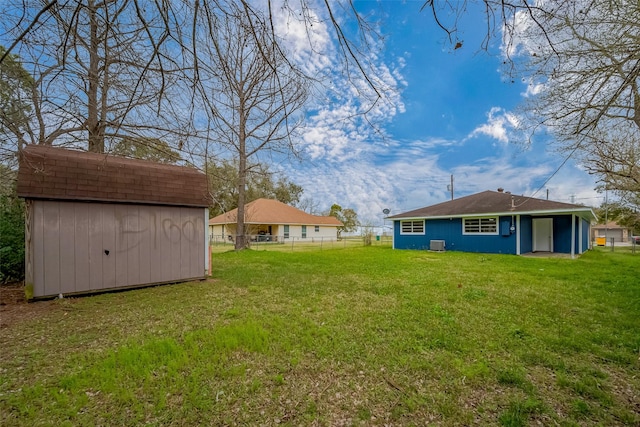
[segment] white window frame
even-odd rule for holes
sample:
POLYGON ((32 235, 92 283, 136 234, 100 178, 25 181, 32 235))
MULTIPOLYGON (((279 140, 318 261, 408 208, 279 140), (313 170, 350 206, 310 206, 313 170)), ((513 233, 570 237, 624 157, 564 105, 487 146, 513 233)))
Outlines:
POLYGON ((424 220, 400 220, 400 235, 425 235, 426 225, 424 220), (410 231, 405 231, 403 225, 410 223, 410 231), (417 229, 421 229, 420 231, 414 231, 417 229))
POLYGON ((491 217, 479 217, 463 218, 462 225, 462 235, 499 235, 499 216, 493 216, 491 217), (478 231, 467 231, 467 221, 477 221, 478 231), (483 222, 487 222, 493 220, 493 225, 495 226, 495 230, 491 231, 483 231, 483 227, 487 227, 488 223, 483 226, 483 222))
POLYGON ((319 225, 315 225, 314 228, 314 230, 316 233, 320 231, 320 227, 319 225))

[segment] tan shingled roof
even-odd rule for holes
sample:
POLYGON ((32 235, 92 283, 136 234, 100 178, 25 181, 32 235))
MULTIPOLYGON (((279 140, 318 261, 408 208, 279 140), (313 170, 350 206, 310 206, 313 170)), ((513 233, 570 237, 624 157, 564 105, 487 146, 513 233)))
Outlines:
POLYGON ((64 149, 51 146, 29 145, 20 151, 19 159, 20 163, 17 186, 18 195, 25 198, 123 202, 132 203, 205 207, 209 205, 209 195, 206 175, 192 168, 155 163, 148 161, 131 159, 104 154, 64 149))
MULTIPOLYGON (((343 226, 343 224, 336 218, 332 216, 320 216, 312 215, 276 200, 262 198, 249 203, 245 205, 246 219, 245 223, 252 224, 291 224, 314 225, 343 226)), ((209 220, 209 225, 235 223, 237 219, 237 207, 236 209, 220 215, 209 220)))
POLYGON ((597 224, 591 227, 593 229, 626 229, 630 227, 628 227, 619 225, 617 222, 613 221, 609 221, 608 223, 604 224, 597 224))

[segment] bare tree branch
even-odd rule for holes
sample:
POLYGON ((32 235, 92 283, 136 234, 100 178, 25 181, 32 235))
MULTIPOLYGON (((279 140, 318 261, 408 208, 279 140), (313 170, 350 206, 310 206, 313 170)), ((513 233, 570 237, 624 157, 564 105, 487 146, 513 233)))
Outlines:
POLYGON ((53 0, 46 4, 36 15, 32 21, 19 36, 15 38, 12 44, 8 47, 4 53, 0 58, 0 64, 5 60, 6 56, 10 54, 17 44, 21 42, 29 32, 31 32, 34 27, 38 22, 41 16, 48 12, 53 6, 57 4, 57 0, 53 0))

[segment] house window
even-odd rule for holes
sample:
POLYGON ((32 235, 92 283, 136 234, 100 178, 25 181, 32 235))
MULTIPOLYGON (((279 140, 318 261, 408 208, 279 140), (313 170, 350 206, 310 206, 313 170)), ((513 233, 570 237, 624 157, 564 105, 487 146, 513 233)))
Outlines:
POLYGON ((479 234, 498 235, 498 217, 491 217, 489 218, 465 218, 463 221, 463 234, 479 234))
POLYGON ((302 236, 300 237, 305 238, 307 237, 307 227, 306 225, 302 225, 302 236))
POLYGON ((284 229, 283 231, 284 237, 285 239, 289 238, 289 225, 284 225, 284 229))
POLYGON ((424 220, 410 220, 408 221, 401 221, 400 227, 401 229, 401 234, 421 234, 421 235, 425 234, 424 220))
POLYGON ((320 231, 320 226, 318 225, 315 226, 315 231, 316 233, 320 231))

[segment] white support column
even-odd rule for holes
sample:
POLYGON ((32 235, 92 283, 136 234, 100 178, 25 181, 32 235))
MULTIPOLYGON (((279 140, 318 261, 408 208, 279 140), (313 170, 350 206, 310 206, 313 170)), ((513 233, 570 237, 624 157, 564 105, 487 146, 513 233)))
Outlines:
POLYGON ((578 230, 579 234, 578 239, 579 248, 578 249, 578 253, 581 254, 583 253, 583 222, 582 218, 579 218, 578 230))
POLYGON ((521 219, 520 215, 516 215, 516 253, 517 255, 521 255, 521 239, 520 220, 521 219))
MULTIPOLYGON (((395 220, 393 220, 392 223, 392 249, 396 250, 395 243, 395 220)), ((425 230, 427 225, 425 220, 425 230)))
POLYGON ((575 216, 576 215, 572 214, 571 219, 572 219, 571 224, 571 258, 575 258, 575 216))

